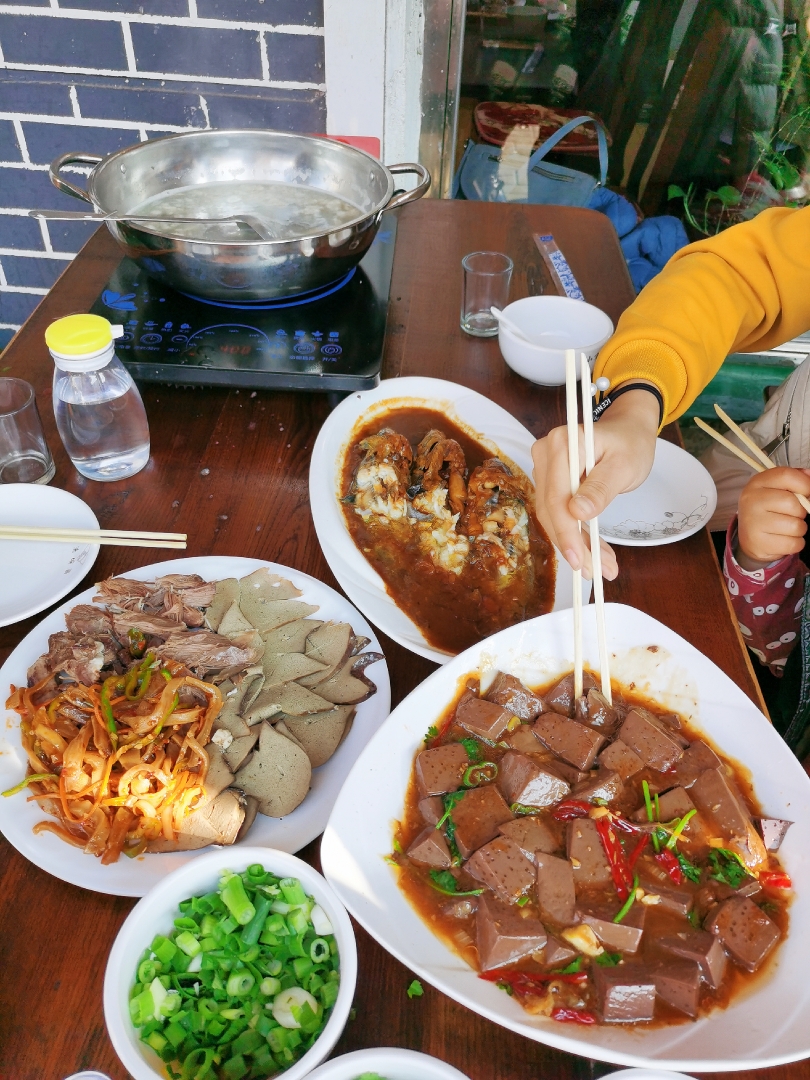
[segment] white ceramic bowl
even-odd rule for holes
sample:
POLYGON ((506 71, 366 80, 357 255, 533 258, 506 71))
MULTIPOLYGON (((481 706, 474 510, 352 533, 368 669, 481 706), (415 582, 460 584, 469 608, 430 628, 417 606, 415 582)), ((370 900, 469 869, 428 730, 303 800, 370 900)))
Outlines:
POLYGON ((334 929, 340 961, 339 993, 331 1015, 319 1039, 307 1053, 279 1076, 279 1080, 300 1080, 327 1057, 340 1036, 347 1021, 354 993, 357 974, 357 956, 354 932, 345 909, 323 877, 306 863, 292 855, 269 848, 240 846, 215 849, 172 872, 138 902, 120 929, 109 956, 105 975, 103 996, 105 1019, 109 1035, 117 1055, 134 1080, 166 1080, 167 1075, 159 1058, 149 1047, 141 1042, 129 1016, 128 1002, 140 955, 157 933, 168 934, 178 913, 178 905, 183 899, 215 890, 222 870, 244 871, 250 865, 260 863, 273 874, 298 878, 308 895, 312 895, 325 911, 334 929))
POLYGON ((614 327, 610 318, 598 308, 583 301, 557 296, 535 296, 523 298, 508 305, 503 312, 529 339, 531 344, 522 340, 501 323, 498 336, 501 352, 508 366, 530 381, 541 385, 556 386, 565 384, 565 350, 574 349, 587 354, 591 366, 600 349, 612 335, 614 327))
POLYGON ((356 1080, 364 1073, 373 1072, 388 1080, 468 1080, 467 1076, 439 1059, 416 1051, 389 1047, 380 1047, 360 1050, 331 1059, 309 1075, 308 1080, 356 1080))
MULTIPOLYGON (((727 754, 747 768, 764 814, 794 821, 779 856, 794 885, 788 940, 779 947, 767 971, 727 1007, 688 1023, 667 1026, 562 1024, 524 1011, 516 1001, 483 979, 433 933, 399 890, 395 871, 383 860, 392 847, 392 823, 401 816, 415 752, 423 746, 423 736, 457 694, 460 678, 472 672, 507 671, 535 687, 551 681, 574 665, 572 611, 558 611, 506 629, 473 647, 430 675, 397 707, 364 750, 342 788, 320 845, 324 874, 353 915, 377 941, 419 978, 474 1012, 514 1032, 569 1053, 625 1066, 699 1073, 762 1069, 810 1057, 807 927, 810 922, 810 780, 775 729, 735 683, 688 642, 643 612, 623 605, 607 604, 605 611, 613 677, 688 718, 727 754)), ((599 670, 594 608, 591 604, 583 611, 583 654, 587 666, 599 670)))

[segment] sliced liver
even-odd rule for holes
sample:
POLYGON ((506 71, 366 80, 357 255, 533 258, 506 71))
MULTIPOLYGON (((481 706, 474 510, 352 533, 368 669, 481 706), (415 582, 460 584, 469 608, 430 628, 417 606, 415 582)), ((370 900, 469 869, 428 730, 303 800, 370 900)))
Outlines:
POLYGON ((621 741, 617 739, 604 749, 598 759, 599 765, 617 772, 624 781, 640 770, 644 764, 639 756, 621 741))
POLYGON ((660 771, 667 770, 677 762, 683 754, 684 750, 674 736, 665 732, 643 712, 634 708, 628 714, 619 732, 619 739, 640 757, 644 764, 660 771))
POLYGON ((560 926, 567 927, 575 922, 576 899, 572 867, 569 861, 549 854, 540 853, 536 855, 537 875, 537 893, 538 903, 542 917, 560 926))
POLYGON ((461 785, 464 772, 471 762, 464 746, 459 743, 452 743, 432 749, 423 750, 417 757, 415 766, 417 783, 421 797, 439 795, 457 790, 461 785))
POLYGON ((519 846, 528 857, 533 859, 537 852, 551 853, 557 850, 560 846, 558 837, 552 829, 538 817, 533 815, 517 818, 504 824, 499 827, 500 834, 507 837, 519 846))
POLYGON ((476 943, 481 971, 486 971, 512 964, 538 950, 545 948, 548 934, 539 919, 522 917, 522 909, 502 903, 493 895, 485 893, 479 899, 476 914, 476 943))
POLYGON ((597 799, 610 803, 617 800, 622 796, 624 789, 623 781, 618 772, 605 768, 600 768, 595 775, 573 789, 572 795, 581 801, 591 802, 597 799))
POLYGON ((570 791, 569 785, 555 774, 544 768, 525 755, 510 749, 503 756, 500 762, 497 783, 507 803, 540 808, 549 807, 563 799, 570 791))
POLYGON ((717 769, 722 767, 722 762, 712 749, 704 742, 697 740, 686 748, 683 755, 676 765, 675 775, 679 784, 685 788, 690 788, 701 774, 708 769, 717 769))
POLYGON ((597 1010, 605 1022, 636 1022, 652 1020, 654 1013, 656 990, 655 978, 651 968, 646 965, 624 964, 614 967, 605 967, 595 964, 591 970, 597 1001, 597 1010))
POLYGON ((718 989, 722 983, 727 965, 727 957, 717 938, 707 931, 699 930, 689 930, 670 936, 659 938, 656 943, 659 948, 676 956, 695 961, 699 966, 701 977, 711 988, 718 989))
POLYGON ((499 671, 486 695, 486 699, 507 709, 524 721, 533 721, 543 710, 543 700, 527 688, 515 677, 499 671))
POLYGON ((549 934, 545 949, 543 962, 547 967, 556 968, 566 965, 579 955, 576 949, 552 934, 549 934))
POLYGON ((707 924, 706 928, 715 935, 735 962, 752 973, 757 969, 777 943, 781 935, 778 927, 754 902, 746 897, 734 897, 722 903, 707 924))
POLYGON ((513 819, 513 815, 494 783, 486 786, 468 791, 452 810, 450 816, 455 826, 454 839, 463 858, 469 858, 475 850, 487 843, 498 835, 499 826, 513 819))
POLYGON ((407 855, 412 861, 424 865, 437 868, 447 868, 451 866, 452 859, 447 842, 443 834, 433 826, 429 824, 415 839, 407 850, 407 855))
POLYGON ((724 837, 747 837, 751 819, 742 797, 733 782, 718 769, 704 771, 691 787, 690 794, 695 804, 701 812, 705 813, 724 837))
MULTIPOLYGON (((550 710, 566 716, 571 716, 574 708, 574 676, 572 672, 565 676, 544 695, 544 701, 550 710)), ((596 685, 595 679, 588 673, 584 673, 583 680, 583 690, 585 693, 596 685)))
POLYGON ((502 901, 512 904, 530 889, 534 881, 534 866, 517 844, 502 835, 477 850, 465 864, 465 869, 477 880, 489 887, 502 901))
POLYGON ((677 959, 657 964, 653 969, 656 992, 659 997, 673 1007, 691 1017, 696 1017, 698 1013, 700 985, 700 968, 696 962, 684 959, 677 959))
POLYGON ((419 800, 418 807, 419 812, 423 820, 428 824, 435 826, 444 814, 444 807, 442 799, 438 796, 427 796, 419 800))
POLYGON ((463 728, 473 734, 491 742, 497 742, 507 730, 508 725, 514 714, 502 706, 487 700, 473 696, 461 701, 456 711, 455 721, 463 728))
POLYGON ((534 732, 543 744, 547 746, 552 752, 577 769, 586 770, 591 768, 599 751, 606 741, 604 736, 586 726, 554 713, 543 713, 534 724, 534 732))
POLYGON ((609 951, 632 954, 638 951, 643 937, 646 909, 643 905, 634 904, 621 923, 612 922, 616 911, 600 907, 578 910, 578 916, 580 921, 591 927, 601 944, 609 951))
POLYGON ((611 870, 594 822, 588 817, 567 822, 567 855, 572 864, 574 881, 577 886, 601 886, 609 884, 612 880, 611 870))

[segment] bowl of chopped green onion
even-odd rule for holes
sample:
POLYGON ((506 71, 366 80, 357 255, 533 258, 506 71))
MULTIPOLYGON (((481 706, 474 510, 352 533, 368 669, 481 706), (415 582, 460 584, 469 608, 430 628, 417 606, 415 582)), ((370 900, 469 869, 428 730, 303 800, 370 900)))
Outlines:
POLYGON ((298 1080, 319 1065, 332 1050, 348 1019, 356 981, 357 961, 354 933, 346 911, 322 876, 299 858, 270 848, 240 847, 214 850, 176 869, 139 901, 121 928, 110 953, 104 982, 104 1008, 107 1027, 117 1055, 135 1080, 247 1080, 284 1073, 285 1080, 298 1080))

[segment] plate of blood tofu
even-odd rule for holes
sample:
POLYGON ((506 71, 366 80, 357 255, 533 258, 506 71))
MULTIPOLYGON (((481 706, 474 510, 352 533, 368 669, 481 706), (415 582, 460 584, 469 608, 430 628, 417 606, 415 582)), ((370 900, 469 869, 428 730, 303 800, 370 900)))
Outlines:
POLYGON ((508 629, 465 651, 432 675, 398 706, 358 759, 337 800, 322 843, 323 871, 350 911, 381 944, 417 974, 460 1003, 508 1029, 560 1049, 617 1064, 683 1071, 727 1071, 772 1066, 810 1056, 803 920, 810 918, 810 873, 803 855, 810 840, 808 777, 764 716, 730 679, 692 646, 647 615, 622 605, 606 606, 613 681, 609 701, 600 683, 593 608, 584 610, 584 693, 574 695, 572 614, 562 610, 508 629))

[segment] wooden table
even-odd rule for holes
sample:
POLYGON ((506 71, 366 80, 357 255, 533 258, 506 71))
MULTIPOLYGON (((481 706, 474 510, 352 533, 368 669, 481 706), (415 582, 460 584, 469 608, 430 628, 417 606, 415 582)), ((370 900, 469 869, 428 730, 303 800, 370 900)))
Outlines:
MULTIPOLYGON (((263 558, 298 568, 336 587, 315 537, 308 504, 307 473, 313 442, 330 406, 323 395, 144 386, 153 455, 147 468, 130 480, 104 484, 84 480, 72 468, 55 430, 50 399, 52 364, 44 343, 44 329, 54 318, 89 309, 118 262, 118 248, 103 228, 93 237, 2 356, 0 371, 32 381, 57 470, 53 483, 82 497, 94 510, 103 526, 189 532, 188 555, 217 554, 263 558)), ((430 375, 461 382, 498 401, 538 436, 564 421, 561 392, 531 385, 505 367, 495 341, 468 338, 458 326, 462 255, 482 248, 506 251, 516 264, 512 298, 551 289, 531 234, 553 231, 588 299, 604 309, 615 322, 634 294, 612 227, 601 214, 569 209, 423 201, 404 210, 399 225, 383 376, 430 375)), ((96 1068, 119 1080, 126 1076, 109 1043, 103 1021, 101 989, 108 950, 133 901, 91 893, 59 881, 33 866, 0 838, 0 1079, 5 1080, 58 1080, 79 1069, 96 1068)), ((356 1011, 336 1049, 340 1053, 366 1046, 391 1045, 420 1049, 452 1063, 475 1080, 585 1080, 611 1071, 610 1067, 565 1054, 501 1030, 426 986, 423 998, 407 999, 411 974, 358 929, 359 965, 356 1011)), ((709 536, 705 532, 666 548, 620 549, 620 580, 607 588, 608 598, 640 607, 695 644, 757 701, 756 684, 730 610, 709 536)), ((383 638, 396 705, 434 666, 383 638)), ((91 581, 166 558, 167 552, 102 547, 91 581)), ((0 662, 36 624, 42 615, 0 630, 0 662)), ((807 1073, 802 1064, 770 1071, 774 1080, 796 1080, 807 1073)), ((317 840, 302 855, 317 865, 317 840)))

